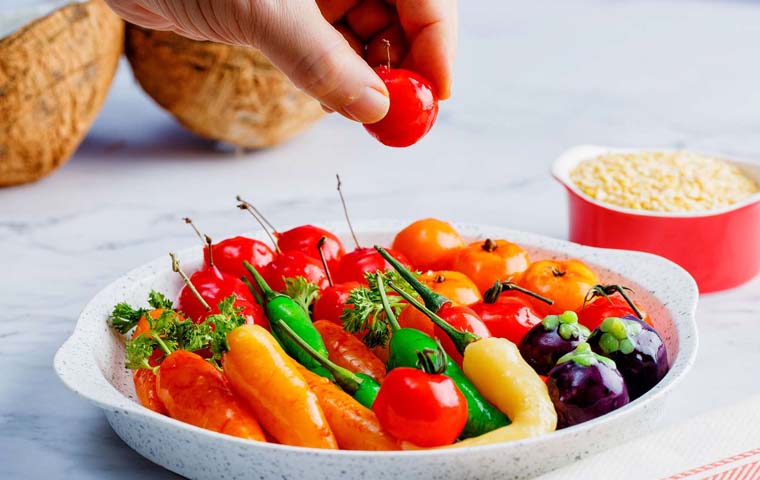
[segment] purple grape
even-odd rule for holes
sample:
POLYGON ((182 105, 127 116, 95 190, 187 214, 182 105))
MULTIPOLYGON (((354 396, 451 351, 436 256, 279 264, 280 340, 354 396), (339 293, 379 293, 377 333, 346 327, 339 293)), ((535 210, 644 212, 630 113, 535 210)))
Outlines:
POLYGON ((558 428, 565 428, 603 415, 629 403, 629 395, 623 378, 613 361, 593 352, 589 344, 582 342, 571 352, 560 358, 556 366, 549 372, 547 386, 558 416, 558 428))

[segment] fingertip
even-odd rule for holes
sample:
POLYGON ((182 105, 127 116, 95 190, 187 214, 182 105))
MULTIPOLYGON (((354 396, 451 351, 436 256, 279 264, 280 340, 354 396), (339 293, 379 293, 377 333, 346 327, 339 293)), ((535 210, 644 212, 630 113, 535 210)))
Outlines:
POLYGON ((382 90, 374 86, 365 86, 357 98, 340 109, 340 113, 348 118, 361 123, 375 123, 383 119, 387 113, 390 105, 390 102, 387 90, 383 84, 382 90))

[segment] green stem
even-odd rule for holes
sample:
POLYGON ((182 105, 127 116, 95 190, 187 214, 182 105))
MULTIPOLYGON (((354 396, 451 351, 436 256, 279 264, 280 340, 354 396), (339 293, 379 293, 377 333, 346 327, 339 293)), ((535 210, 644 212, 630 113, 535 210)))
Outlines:
POLYGON ((317 362, 328 371, 332 374, 336 384, 348 393, 352 395, 358 390, 363 380, 352 372, 336 364, 318 352, 300 337, 283 320, 279 320, 279 324, 286 336, 298 345, 317 362))
POLYGON ((261 295, 256 289, 249 279, 246 277, 241 277, 241 281, 243 281, 248 288, 251 293, 258 304, 263 306, 264 301, 261 295))
POLYGON ((200 294, 196 288, 192 283, 190 279, 186 274, 180 267, 179 261, 174 253, 169 253, 170 257, 172 261, 172 270, 180 275, 186 285, 190 290, 196 298, 207 311, 211 311, 212 309, 202 296, 200 294))
POLYGON ((374 247, 379 253, 412 287, 420 296, 423 300, 426 306, 432 311, 436 312, 444 305, 451 302, 451 300, 431 289, 416 278, 414 274, 402 265, 397 259, 392 256, 383 248, 379 246, 374 247))
POLYGON ((619 285, 614 285, 615 289, 624 299, 634 312, 637 317, 641 320, 643 320, 643 315, 641 312, 629 296, 627 295, 626 290, 631 290, 626 287, 619 285))
POLYGON ((160 336, 153 332, 148 333, 158 344, 161 349, 167 356, 174 352, 163 342, 163 341, 160 337, 160 336))
POLYGON ((265 280, 253 266, 245 259, 243 262, 244 267, 247 269, 254 279, 259 288, 262 292, 265 300, 268 302, 275 298, 278 294, 272 290, 265 280))
POLYGON ((463 332, 450 325, 445 320, 422 304, 413 297, 392 283, 390 281, 389 286, 394 290, 411 305, 419 310, 427 316, 434 324, 440 328, 447 334, 454 344, 458 352, 463 355, 467 345, 481 339, 478 335, 470 332, 463 332))
POLYGON ((496 303, 500 294, 505 291, 512 291, 510 290, 518 291, 553 306, 554 301, 537 293, 519 286, 512 282, 507 280, 502 282, 496 281, 493 286, 484 293, 484 303, 496 303))
POLYGON ((377 282, 377 286, 381 299, 381 301, 386 318, 391 327, 392 331, 396 332, 401 329, 399 322, 390 305, 386 292, 382 273, 376 273, 377 282))

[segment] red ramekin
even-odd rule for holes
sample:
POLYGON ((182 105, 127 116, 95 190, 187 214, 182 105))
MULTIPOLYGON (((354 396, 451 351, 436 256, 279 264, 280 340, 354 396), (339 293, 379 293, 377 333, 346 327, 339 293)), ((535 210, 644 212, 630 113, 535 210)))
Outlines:
MULTIPOLYGON (((555 162, 552 174, 567 188, 569 200, 569 237, 572 242, 599 247, 644 251, 668 258, 684 268, 695 278, 701 293, 713 292, 732 288, 748 281, 760 272, 760 194, 756 194, 738 203, 722 209, 700 212, 671 213, 629 209, 600 202, 583 193, 570 179, 570 173, 579 162, 610 152, 630 152, 665 151, 661 149, 623 149, 589 145, 573 147, 561 155, 555 162)), ((741 168, 744 173, 760 183, 760 165, 725 159, 741 168)))

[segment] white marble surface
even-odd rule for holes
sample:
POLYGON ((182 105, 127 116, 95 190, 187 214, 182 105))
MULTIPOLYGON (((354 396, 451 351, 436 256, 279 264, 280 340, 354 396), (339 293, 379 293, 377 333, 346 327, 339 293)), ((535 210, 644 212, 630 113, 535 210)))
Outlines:
MULTIPOLYGON (((33 185, 0 190, 0 464, 0 479, 62 478, 168 478, 173 476, 131 452, 111 431, 99 411, 65 390, 52 374, 52 354, 71 331, 80 309, 99 288, 129 269, 170 250, 193 244, 194 238, 178 218, 188 214, 216 238, 252 227, 249 219, 232 207, 237 192, 256 202, 276 224, 340 220, 340 208, 334 191, 333 174, 340 171, 354 218, 437 216, 453 220, 490 223, 561 237, 566 235, 565 197, 547 172, 552 159, 569 145, 584 143, 701 148, 760 160, 760 62, 760 3, 749 1, 627 1, 573 0, 568 2, 483 0, 462 2, 462 32, 454 98, 444 105, 437 125, 423 143, 407 150, 389 150, 374 142, 361 128, 337 117, 327 119, 291 143, 269 151, 236 156, 188 134, 140 93, 124 64, 102 114, 74 159, 52 177, 33 185)), ((698 315, 702 343, 697 364, 669 404, 667 422, 676 422, 760 392, 756 366, 760 361, 760 278, 734 291, 702 297, 698 315)))

